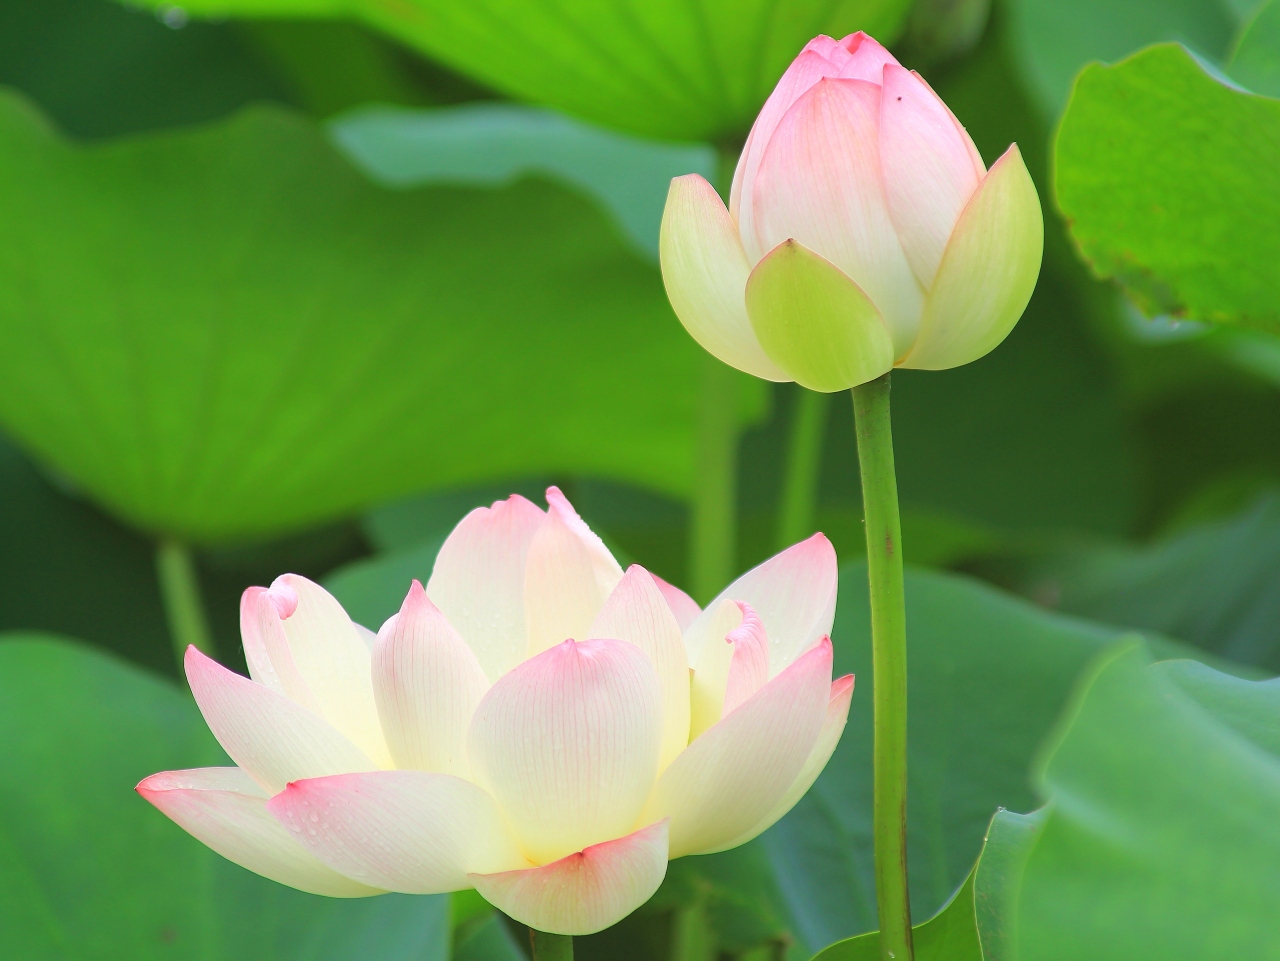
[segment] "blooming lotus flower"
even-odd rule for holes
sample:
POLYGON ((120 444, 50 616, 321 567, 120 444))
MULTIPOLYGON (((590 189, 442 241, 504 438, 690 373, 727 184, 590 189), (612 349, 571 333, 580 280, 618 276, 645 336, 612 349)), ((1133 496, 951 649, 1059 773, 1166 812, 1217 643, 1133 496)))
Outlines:
POLYGON ((426 590, 415 580, 400 610, 375 634, 353 623, 333 596, 304 577, 288 575, 243 594, 240 623, 251 680, 227 670, 191 647, 185 656, 189 685, 211 730, 237 766, 160 773, 141 781, 138 792, 187 831, 225 857, 268 878, 317 894, 356 898, 385 892, 440 893, 475 887, 492 904, 535 929, 558 934, 589 934, 620 920, 654 894, 672 857, 725 850, 755 837, 790 809, 823 769, 844 729, 854 678, 833 679, 830 638, 837 585, 835 552, 820 533, 735 580, 707 609, 637 565, 625 572, 555 487, 549 490, 547 512, 518 496, 471 512, 444 541, 426 590))
POLYGON ((708 182, 696 174, 673 179, 664 214, 660 248, 664 281, 674 310, 695 340, 724 362, 766 380, 797 382, 813 390, 829 392, 856 386, 898 367, 944 369, 975 361, 999 344, 1018 320, 1034 287, 1042 256, 1043 228, 1038 197, 1015 144, 987 171, 966 130, 919 75, 904 69, 876 40, 860 32, 837 42, 823 35, 810 42, 786 71, 756 120, 735 171, 728 209, 708 182))

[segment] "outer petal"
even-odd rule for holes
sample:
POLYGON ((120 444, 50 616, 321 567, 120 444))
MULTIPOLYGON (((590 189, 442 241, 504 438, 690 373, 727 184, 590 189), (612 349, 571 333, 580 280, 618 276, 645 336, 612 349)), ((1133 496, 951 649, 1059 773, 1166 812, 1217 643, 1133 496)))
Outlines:
POLYGON ((746 287, 746 306, 754 330, 765 351, 801 385, 820 392, 834 392, 862 384, 891 370, 896 352, 891 334, 875 305, 855 282, 826 260, 794 240, 786 240, 766 256, 753 270, 746 287))
POLYGON ((590 627, 589 636, 595 638, 615 638, 634 644, 646 653, 656 669, 662 688, 662 737, 658 768, 662 770, 688 745, 690 725, 690 692, 689 669, 680 627, 654 579, 644 568, 633 564, 614 590, 590 627))
POLYGON ((289 648, 287 653, 272 651, 272 661, 288 695, 296 696, 290 678, 300 678, 306 691, 298 691, 295 700, 317 712, 381 766, 390 766, 390 755, 381 731, 372 689, 369 648, 337 600, 318 584, 296 574, 285 574, 275 580, 271 594, 297 597, 293 611, 279 619, 289 648))
POLYGON ((654 574, 649 574, 666 600, 682 632, 689 627, 702 611, 697 604, 688 594, 654 574))
POLYGON ((383 626, 373 657, 374 692, 386 738, 397 767, 469 776, 465 742, 472 715, 490 684, 472 651, 427 596, 419 582, 415 579, 399 613, 383 626))
POLYGON ((854 675, 846 675, 833 682, 825 720, 821 732, 800 773, 782 798, 766 816, 741 835, 724 846, 729 849, 743 844, 761 834, 784 816, 801 799, 824 769, 835 749, 846 725, 848 712, 854 687, 854 675))
POLYGON ((745 309, 744 291, 750 268, 737 228, 714 188, 699 175, 692 174, 672 179, 663 216, 660 237, 660 258, 664 284, 674 311, 692 337, 711 354, 731 366, 767 380, 784 381, 790 378, 767 356, 756 339, 745 309))
POLYGON ((988 353, 1007 336, 1021 315, 1033 291, 1039 271, 1043 245, 1043 219, 1037 193, 1015 144, 994 164, 967 204, 947 245, 927 302, 918 342, 900 366, 923 369, 944 369, 968 363, 988 353))
POLYGON ((268 791, 275 793, 292 780, 345 772, 371 770, 377 767, 360 749, 319 716, 278 693, 226 669, 191 646, 186 650, 185 665, 189 686, 211 731, 230 757, 268 791))
POLYGON ((139 794, 194 837, 230 861, 274 881, 311 893, 333 897, 364 897, 385 892, 349 879, 315 858, 266 811, 266 795, 248 774, 235 767, 162 772, 144 779, 136 788, 139 794))
POLYGON ((653 783, 660 751, 662 731, 662 692, 658 675, 648 657, 634 645, 620 640, 603 639, 564 643, 526 661, 499 680, 481 702, 473 720, 468 741, 470 760, 478 781, 495 796, 516 831, 530 860, 541 865, 603 840, 619 837, 632 829, 653 783))
POLYGON ((506 870, 527 865, 493 798, 471 782, 453 776, 414 771, 385 771, 296 781, 266 803, 269 811, 314 855, 349 877, 390 890, 418 894, 441 893, 469 888, 468 872, 506 870))
POLYGON ((506 500, 470 512, 455 528, 442 545, 426 588, 429 596, 472 649, 490 681, 495 680, 524 658, 527 645, 524 600, 525 569, 529 547, 547 515, 527 499, 515 494, 506 500))
POLYGON ((885 203, 880 164, 879 131, 881 89, 878 85, 860 80, 825 79, 818 82, 791 107, 771 139, 753 185, 754 237, 759 250, 768 251, 792 238, 838 267, 873 301, 892 333, 896 357, 905 354, 915 339, 923 304, 923 292, 903 253, 885 203))
POLYGON ((661 884, 667 867, 667 824, 664 820, 623 837, 591 846, 545 866, 496 874, 474 874, 469 878, 481 895, 509 916, 537 930, 555 934, 589 935, 617 923, 649 899, 661 884))
POLYGON ((823 728, 829 698, 832 649, 829 639, 806 653, 752 697, 692 743, 661 777, 641 819, 670 817, 670 857, 725 850, 773 811, 801 772, 823 728))
POLYGON ((976 150, 964 129, 956 122, 947 107, 918 75, 893 64, 884 66, 881 106, 880 152, 887 207, 906 256, 919 282, 928 290, 958 217, 986 172, 980 163, 975 165, 976 150))
POLYGON ((570 638, 583 639, 587 637, 591 623, 622 576, 621 568, 605 546, 581 519, 557 487, 550 487, 547 492, 549 508, 547 518, 530 545, 525 577, 525 603, 529 656, 542 652, 570 638))
POLYGON ((726 642, 732 646, 733 654, 729 669, 722 712, 722 716, 728 714, 750 698, 765 685, 769 678, 768 638, 762 623, 754 610, 747 604, 738 601, 742 616, 742 623, 726 635, 726 642))
POLYGON ((708 607, 685 635, 691 663, 696 663, 698 652, 716 632, 707 630, 711 620, 709 614, 724 600, 739 600, 750 604, 761 618, 770 640, 770 674, 774 675, 829 632, 833 623, 838 585, 838 569, 835 552, 827 538, 819 533, 787 549, 738 578, 708 607))

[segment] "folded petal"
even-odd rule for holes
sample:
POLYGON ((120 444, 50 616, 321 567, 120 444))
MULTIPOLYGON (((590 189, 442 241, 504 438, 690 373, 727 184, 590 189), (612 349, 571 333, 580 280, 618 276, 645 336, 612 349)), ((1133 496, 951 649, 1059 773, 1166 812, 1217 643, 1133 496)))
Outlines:
POLYGON ((688 594, 656 575, 651 573, 650 575, 665 599, 675 618, 682 632, 689 627, 702 611, 697 604, 688 594))
POLYGON ((663 770, 688 744, 690 724, 690 690, 689 669, 680 627, 654 579, 642 566, 632 565, 610 595, 589 629, 588 636, 592 638, 614 638, 634 644, 647 654, 656 669, 662 688, 662 737, 658 769, 663 770))
POLYGON ((921 284, 927 290, 933 281, 945 247, 963 208, 985 174, 970 138, 943 103, 919 75, 891 63, 884 67, 881 103, 880 148, 885 193, 888 209, 906 257, 921 284))
POLYGON ((928 296, 917 344, 900 366, 922 369, 944 369, 968 363, 988 353, 1006 337, 1022 314, 1034 288, 1040 268, 1043 245, 1043 219, 1037 193, 1015 143, 993 166, 971 197, 954 228, 928 296))
POLYGON ((661 776, 641 819, 670 818, 670 857, 723 851, 773 811, 798 777, 817 742, 827 714, 831 680, 832 646, 826 638, 692 743, 661 776))
POLYGON ((837 268, 795 240, 786 240, 759 262, 747 281, 745 306, 758 339, 768 355, 798 383, 818 392, 832 392, 863 384, 891 370, 896 352, 890 331, 876 307, 859 286, 837 268))
POLYGON ((778 554, 740 577, 725 589, 685 634, 691 664, 696 664, 699 650, 715 632, 708 632, 709 614, 724 600, 744 601, 760 616, 770 641, 770 675, 774 675, 830 632, 833 623, 838 585, 838 568, 835 552, 827 538, 818 533, 778 554))
POLYGON ((732 646, 733 654, 728 673, 722 715, 726 715, 746 701, 765 685, 769 678, 769 661, 768 638, 760 618, 748 604, 737 602, 742 615, 741 624, 726 635, 726 642, 732 646))
POLYGON ((469 758, 478 782, 495 796, 516 832, 530 861, 541 864, 631 831, 650 791, 656 772, 662 739, 662 691, 658 674, 649 658, 637 646, 620 640, 597 639, 580 642, 567 641, 522 663, 495 683, 477 708, 468 739, 469 758))
POLYGON ((389 890, 418 894, 442 893, 470 888, 469 872, 493 872, 528 866, 492 797, 471 782, 453 776, 415 771, 383 771, 295 781, 267 803, 267 810, 311 853, 344 875, 389 890))
POLYGON ((854 675, 845 675, 832 683, 826 718, 818 739, 805 762, 800 773, 781 799, 767 815, 749 829, 724 846, 725 850, 744 844, 761 834, 784 816, 807 792, 824 769, 837 746, 846 724, 854 686, 854 675))
POLYGON ((740 605, 729 598, 721 597, 709 606, 685 635, 685 642, 692 674, 690 679, 691 707, 690 743, 723 717, 724 702, 734 655, 734 646, 728 640, 729 634, 741 625, 743 617, 740 605))
POLYGON ((475 653, 490 682, 495 680, 524 658, 527 645, 524 598, 525 570, 529 546, 547 514, 524 497, 516 495, 470 512, 452 531, 442 546, 426 588, 428 595, 475 653))
POLYGON ((378 765, 324 719, 285 696, 223 667, 191 646, 186 650, 185 665, 189 686, 212 733, 230 757, 268 791, 274 793, 293 780, 345 772, 373 770, 378 765))
POLYGON ((663 216, 660 237, 660 260, 664 283, 672 308, 691 336, 710 353, 731 366, 767 380, 782 381, 790 379, 766 355, 756 339, 745 309, 744 290, 750 268, 737 228, 714 188, 699 175, 692 174, 672 179, 663 216))
POLYGON ((667 822, 659 822, 621 838, 592 845, 545 866, 494 874, 473 874, 470 880, 485 899, 511 917, 541 932, 568 935, 589 935, 617 923, 648 900, 663 881, 667 864, 667 822))
POLYGON ((136 787, 138 793, 195 838, 225 858, 253 872, 278 882, 310 893, 332 897, 362 897, 385 893, 379 888, 367 886, 342 875, 311 855, 266 809, 267 797, 253 779, 239 768, 209 768, 158 773, 145 779, 136 787))
POLYGON ((914 341, 923 305, 923 291, 904 255, 886 205, 882 184, 879 138, 881 87, 871 81, 823 78, 795 102, 779 124, 765 152, 752 188, 755 243, 760 251, 769 251, 791 238, 818 254, 848 276, 873 301, 891 332, 895 356, 903 356, 914 341))
POLYGON ((258 610, 263 637, 277 675, 285 693, 326 720, 380 766, 390 766, 390 755, 381 731, 373 695, 369 648, 339 602, 321 586, 296 574, 284 574, 273 582, 270 592, 258 596, 258 610), (272 609, 277 610, 279 627, 269 624, 272 609), (287 642, 287 651, 278 648, 280 630, 287 642))
POLYGON ((527 656, 532 656, 571 638, 581 640, 587 637, 592 621, 622 576, 621 568, 600 539, 581 519, 557 487, 547 490, 548 509, 547 518, 530 545, 525 575, 525 606, 528 640, 527 656))
POLYGON ((442 613, 433 604, 418 581, 414 580, 399 613, 382 627, 373 658, 373 683, 380 719, 396 767, 468 776, 470 770, 466 755, 466 737, 472 715, 490 685, 476 657, 442 613))

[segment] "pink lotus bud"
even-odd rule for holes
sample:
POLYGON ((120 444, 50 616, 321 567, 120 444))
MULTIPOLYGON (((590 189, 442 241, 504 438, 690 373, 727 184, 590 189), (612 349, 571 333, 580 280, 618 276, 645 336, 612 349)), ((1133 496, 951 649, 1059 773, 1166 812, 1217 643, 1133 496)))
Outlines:
POLYGON ((816 391, 836 391, 869 381, 896 366, 937 370, 975 361, 1000 343, 1019 319, 1034 286, 1041 260, 1043 229, 1038 197, 1015 144, 987 171, 967 132, 919 75, 905 69, 872 38, 860 32, 837 42, 823 35, 809 43, 784 74, 755 122, 736 168, 728 209, 707 181, 693 174, 673 179, 661 228, 662 275, 674 310, 694 338, 722 361, 767 380, 794 380, 816 391))
POLYGON ((160 773, 137 786, 143 796, 207 846, 252 871, 303 890, 339 898, 394 892, 438 893, 473 887, 507 914, 543 932, 586 935, 615 923, 647 900, 662 882, 669 858, 723 850, 751 840, 788 811, 822 771, 844 729, 853 677, 831 680, 831 641, 837 581, 835 551, 819 533, 736 580, 705 612, 680 591, 635 565, 626 572, 554 487, 545 512, 518 495, 470 513, 443 544, 427 587, 413 582, 400 610, 371 641, 322 587, 293 574, 245 592, 240 619, 251 679, 232 673, 191 648, 186 660, 189 683, 209 727, 237 766, 160 773))

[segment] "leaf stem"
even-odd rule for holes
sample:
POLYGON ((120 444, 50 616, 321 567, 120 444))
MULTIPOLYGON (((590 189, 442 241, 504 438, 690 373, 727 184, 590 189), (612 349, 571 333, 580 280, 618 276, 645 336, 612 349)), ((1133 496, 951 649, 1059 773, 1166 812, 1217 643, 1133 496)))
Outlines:
POLYGON ((791 425, 777 536, 779 550, 784 549, 814 533, 819 476, 830 395, 801 388, 797 385, 798 393, 791 425))
POLYGON ((182 672, 186 649, 190 644, 211 657, 214 652, 212 637, 201 597, 196 569, 188 546, 176 540, 164 539, 157 544, 156 565, 159 586, 180 673, 182 672))
POLYGON ((533 961, 573 961, 573 940, 571 936, 544 933, 530 929, 529 933, 532 950, 533 961))
POLYGON ((704 605, 727 585, 734 571, 736 552, 736 519, 737 451, 739 435, 738 384, 734 371, 709 354, 704 357, 697 436, 696 472, 690 535, 690 582, 695 599, 704 605))
POLYGON ((873 648, 874 775, 873 825, 875 872, 882 961, 911 961, 913 954, 907 870, 906 829, 907 758, 907 660, 904 586, 900 522, 892 442, 890 407, 890 374, 852 389, 865 518, 873 648))

